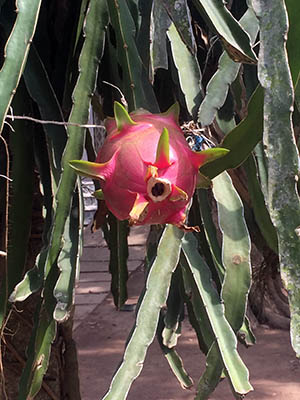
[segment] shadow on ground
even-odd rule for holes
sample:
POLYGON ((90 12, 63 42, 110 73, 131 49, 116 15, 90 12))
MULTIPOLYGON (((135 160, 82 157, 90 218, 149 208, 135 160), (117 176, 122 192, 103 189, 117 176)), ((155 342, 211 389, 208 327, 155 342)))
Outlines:
MULTIPOLYGON (((109 296, 99 305, 75 331, 74 335, 78 346, 82 400, 94 400, 101 399, 107 390, 112 376, 121 359, 125 341, 134 321, 134 312, 119 312, 115 310, 111 297, 109 296)), ((259 327, 256 331, 257 345, 249 349, 240 346, 239 351, 250 372, 250 379, 255 390, 247 395, 245 399, 266 400, 274 399, 281 400, 300 400, 300 365, 294 354, 290 344, 288 332, 259 327)), ((155 340, 148 352, 142 373, 132 386, 128 396, 128 400, 193 400, 195 395, 195 389, 188 391, 182 389, 173 375, 155 340)), ((205 358, 200 354, 195 334, 187 322, 183 325, 183 333, 179 341, 178 351, 185 363, 185 367, 196 383, 205 366, 205 358)), ((143 284, 144 273, 139 269, 130 276, 129 287, 130 303, 135 302, 143 284)), ((228 383, 225 379, 218 387, 212 396, 210 400, 229 400, 234 398, 228 383)))

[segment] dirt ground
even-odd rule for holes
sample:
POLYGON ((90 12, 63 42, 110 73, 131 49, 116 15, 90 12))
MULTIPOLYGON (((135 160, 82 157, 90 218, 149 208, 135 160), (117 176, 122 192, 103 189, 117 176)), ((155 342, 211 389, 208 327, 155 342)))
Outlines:
MULTIPOLYGON (((78 348, 82 400, 100 400, 108 389, 112 375, 121 360, 125 341, 134 321, 134 312, 116 312, 110 296, 109 296, 88 317, 76 330, 74 335, 78 348)), ((300 400, 300 364, 291 347, 288 332, 259 327, 255 332, 257 344, 249 349, 239 346, 239 352, 250 372, 250 380, 254 390, 245 397, 250 400, 268 400, 272 399, 283 400, 300 400)), ((193 400, 195 395, 195 390, 183 390, 169 368, 167 362, 162 354, 158 344, 154 341, 148 352, 142 372, 132 386, 128 396, 128 400, 193 400)), ((182 335, 179 341, 178 351, 184 361, 185 367, 197 385, 197 381, 205 366, 205 358, 200 353, 195 335, 187 322, 183 326, 182 335)), ((130 302, 135 303, 143 283, 143 275, 142 271, 135 271, 129 281, 129 288, 130 302)), ((234 398, 226 379, 218 387, 210 398, 214 400, 229 400, 234 398)))

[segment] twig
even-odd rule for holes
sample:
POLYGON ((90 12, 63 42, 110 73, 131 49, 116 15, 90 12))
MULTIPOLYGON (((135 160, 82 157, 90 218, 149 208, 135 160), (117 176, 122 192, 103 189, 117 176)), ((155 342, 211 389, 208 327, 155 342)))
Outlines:
POLYGON ((26 120, 37 123, 46 125, 47 124, 59 125, 64 126, 74 126, 84 128, 103 128, 104 126, 105 125, 89 124, 82 124, 67 122, 60 121, 42 120, 27 116, 6 115, 6 118, 8 118, 12 120, 26 120))
POLYGON ((4 125, 5 124, 10 128, 12 132, 16 132, 15 131, 11 124, 6 121, 4 121, 4 125))
POLYGON ((1 177, 8 180, 8 181, 12 182, 12 179, 4 175, 0 174, 0 178, 1 177))
MULTIPOLYGON (((8 241, 8 220, 9 198, 9 150, 8 145, 6 141, 0 131, 0 138, 4 146, 6 157, 6 170, 5 175, 6 179, 5 190, 5 202, 4 209, 5 207, 4 224, 4 250, 1 255, 2 257, 6 252, 3 263, 4 267, 4 277, 3 279, 5 295, 4 311, 6 312, 8 293, 7 257, 8 241)), ((5 399, 8 399, 5 386, 5 376, 3 367, 2 350, 2 343, 1 343, 3 336, 4 329, 8 320, 10 312, 7 317, 4 316, 2 324, 0 327, 0 376, 1 380, 0 385, 0 395, 3 394, 5 399)))
POLYGON ((14 312, 14 315, 21 320, 23 324, 25 324, 31 331, 33 327, 33 325, 28 320, 28 318, 23 317, 22 312, 23 314, 23 310, 18 310, 18 309, 16 305, 17 304, 13 304, 12 308, 12 312, 14 312))
MULTIPOLYGON (((5 197, 5 219, 4 224, 5 222, 4 235, 4 253, 7 253, 8 243, 8 220, 9 188, 9 179, 10 181, 9 174, 9 152, 8 145, 6 141, 0 132, 0 138, 4 146, 5 151, 6 155, 6 174, 4 175, 7 180, 5 187, 5 192, 6 190, 5 197)), ((4 287, 6 292, 5 294, 6 298, 8 297, 7 288, 7 263, 6 259, 4 263, 5 277, 4 275, 5 282, 4 287)))
POLYGON ((128 109, 128 104, 125 97, 123 93, 120 89, 120 88, 115 85, 111 83, 106 81, 101 81, 104 83, 116 89, 117 89, 121 96, 121 101, 125 108, 128 109))

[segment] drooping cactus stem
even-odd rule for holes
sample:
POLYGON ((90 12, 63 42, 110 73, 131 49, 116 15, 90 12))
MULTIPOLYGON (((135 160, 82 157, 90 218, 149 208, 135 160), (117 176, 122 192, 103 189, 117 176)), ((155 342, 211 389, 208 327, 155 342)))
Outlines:
POLYGON ((170 166, 169 149, 169 133, 167 129, 168 128, 163 128, 158 144, 156 152, 156 156, 155 165, 159 168, 165 168, 169 166, 170 166))
POLYGON ((125 108, 125 107, 118 102, 114 102, 114 114, 118 131, 120 132, 126 125, 136 125, 136 123, 134 122, 125 108))

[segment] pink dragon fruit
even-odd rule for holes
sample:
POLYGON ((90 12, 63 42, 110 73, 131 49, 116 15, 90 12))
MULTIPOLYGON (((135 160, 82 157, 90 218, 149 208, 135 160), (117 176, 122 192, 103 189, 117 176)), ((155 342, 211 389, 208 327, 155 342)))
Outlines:
POLYGON ((198 173, 199 167, 205 163, 222 156, 229 150, 218 148, 210 149, 199 152, 192 152, 178 124, 178 107, 177 102, 168 112, 161 114, 154 114, 141 110, 129 114, 120 103, 114 102, 114 113, 115 119, 110 118, 106 120, 107 137, 95 163, 84 161, 71 161, 70 164, 79 174, 102 180, 102 190, 95 192, 95 197, 104 198, 109 210, 120 220, 128 219, 131 224, 162 224, 169 223, 185 229, 186 210, 196 187, 197 181, 207 181, 204 177, 198 173))

